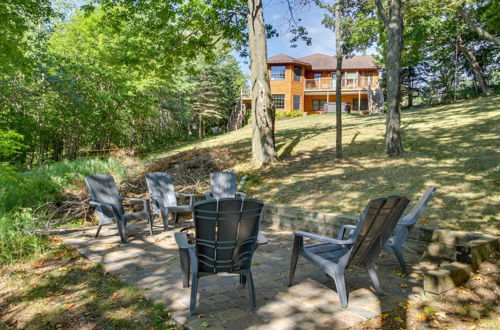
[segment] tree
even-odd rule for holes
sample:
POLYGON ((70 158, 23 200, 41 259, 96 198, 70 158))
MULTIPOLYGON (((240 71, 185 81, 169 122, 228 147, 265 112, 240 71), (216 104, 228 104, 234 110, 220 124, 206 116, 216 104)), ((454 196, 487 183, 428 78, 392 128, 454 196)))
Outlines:
POLYGON ((402 141, 400 125, 401 125, 401 75, 400 73, 401 55, 403 43, 403 18, 402 14, 403 6, 402 0, 388 0, 388 15, 380 0, 376 0, 377 11, 381 20, 384 24, 387 31, 388 38, 386 71, 387 75, 387 108, 386 131, 385 135, 386 141, 386 152, 389 157, 395 157, 402 156, 404 152, 402 141))
POLYGON ((342 145, 342 101, 341 93, 342 83, 342 59, 343 57, 341 45, 342 40, 341 39, 341 0, 336 0, 335 5, 335 29, 336 51, 336 158, 343 158, 342 145))
POLYGON ((275 138, 274 134, 275 124, 275 111, 270 86, 270 81, 267 68, 267 55, 266 32, 264 21, 262 0, 248 0, 248 32, 250 53, 251 73, 252 113, 252 162, 259 167, 270 164, 279 160, 278 156, 275 149, 275 138))

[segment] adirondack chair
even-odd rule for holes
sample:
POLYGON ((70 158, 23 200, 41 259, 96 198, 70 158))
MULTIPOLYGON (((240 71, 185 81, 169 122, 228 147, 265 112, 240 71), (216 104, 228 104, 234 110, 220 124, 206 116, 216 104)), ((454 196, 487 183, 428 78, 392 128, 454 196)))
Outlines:
MULTIPOLYGON (((423 212, 436 191, 436 187, 429 187, 420 198, 409 213, 397 224, 394 236, 389 239, 384 246, 384 250, 395 255, 401 267, 402 271, 406 274, 408 274, 407 266, 402 249, 403 245, 404 245, 411 230, 417 222, 423 212)), ((346 230, 350 230, 352 232, 356 226, 352 225, 345 225, 340 228, 338 239, 343 239, 345 235, 346 230)))
POLYGON ((153 235, 152 218, 150 211, 149 199, 139 198, 124 198, 120 197, 114 178, 111 175, 99 174, 86 176, 84 180, 88 189, 90 196, 90 205, 95 205, 97 214, 99 219, 99 222, 95 238, 97 238, 103 225, 116 222, 122 243, 126 243, 126 225, 128 220, 147 218, 150 226, 150 234, 153 235), (138 212, 130 213, 125 213, 123 201, 139 201, 143 202, 143 210, 138 212))
POLYGON ((169 219, 169 214, 171 213, 175 214, 175 222, 177 226, 179 213, 186 212, 191 212, 196 198, 196 194, 179 193, 174 190, 173 180, 170 174, 159 172, 145 174, 146 183, 148 188, 148 194, 152 199, 153 215, 161 215, 165 231, 168 230, 169 219), (182 196, 189 197, 190 200, 189 205, 177 205, 177 196, 182 196))
POLYGON ((243 177, 241 181, 237 187, 237 178, 235 173, 229 172, 216 172, 210 174, 211 184, 211 191, 204 193, 206 199, 229 198, 233 198, 237 196, 244 198, 246 197, 246 194, 237 191, 237 189, 242 187, 243 184, 246 177, 243 177))
POLYGON ((362 265, 366 267, 372 281, 377 294, 382 294, 375 268, 375 261, 409 202, 408 198, 396 196, 392 196, 385 198, 380 198, 370 201, 362 214, 354 232, 347 240, 340 240, 305 232, 295 232, 294 237, 294 242, 291 261, 289 286, 292 285, 299 255, 303 256, 317 266, 334 280, 342 307, 347 307, 348 303, 344 275, 345 269, 350 266, 362 265), (320 241, 320 243, 304 245, 304 237, 320 241))
POLYGON ((230 198, 201 201, 194 204, 193 217, 196 229, 195 238, 195 244, 188 244, 186 232, 175 233, 175 238, 180 251, 187 251, 191 272, 191 289, 190 312, 192 316, 196 313, 196 305, 198 285, 198 280, 201 276, 214 275, 222 272, 238 274, 246 280, 242 283, 248 282, 248 288, 250 303, 253 310, 256 306, 255 292, 251 268, 252 257, 255 250, 259 234, 259 228, 264 206, 263 202, 252 199, 230 198))

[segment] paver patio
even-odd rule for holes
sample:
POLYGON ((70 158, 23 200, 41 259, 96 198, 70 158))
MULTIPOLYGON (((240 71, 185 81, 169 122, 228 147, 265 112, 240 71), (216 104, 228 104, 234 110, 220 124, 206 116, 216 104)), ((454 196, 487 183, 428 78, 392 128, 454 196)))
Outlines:
MULTIPOLYGON (((250 311, 246 287, 239 284, 238 277, 234 275, 218 275, 200 278, 197 316, 189 316, 188 311, 190 288, 182 288, 178 251, 172 231, 164 232, 157 221, 155 228, 155 236, 149 236, 145 223, 131 223, 127 228, 129 235, 128 244, 121 244, 115 226, 104 227, 98 239, 94 239, 95 227, 66 230, 56 234, 64 241, 70 244, 91 261, 102 264, 106 271, 146 291, 146 297, 155 303, 161 303, 171 311, 175 320, 189 328, 198 329, 208 325, 212 328, 243 329, 292 329, 345 328, 374 317, 381 312, 391 310, 400 302, 410 299, 416 299, 423 293, 419 268, 408 277, 402 277, 396 259, 385 254, 378 261, 378 272, 384 296, 376 297, 365 269, 352 268, 345 274, 349 293, 349 308, 341 308, 337 294, 334 290, 333 280, 329 279, 314 266, 300 257, 293 287, 287 287, 293 232, 267 227, 261 229, 270 241, 268 245, 260 246, 255 254, 252 267, 256 289, 257 311, 250 311)), ((415 253, 407 253, 409 263, 414 262, 418 259, 415 253)), ((187 221, 179 226, 188 226, 187 221)))

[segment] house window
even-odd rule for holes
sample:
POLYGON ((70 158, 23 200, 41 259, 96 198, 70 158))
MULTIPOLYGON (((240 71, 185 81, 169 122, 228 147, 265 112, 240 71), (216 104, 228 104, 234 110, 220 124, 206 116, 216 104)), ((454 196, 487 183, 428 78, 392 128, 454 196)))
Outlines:
POLYGON ((299 95, 293 95, 293 110, 300 110, 301 100, 301 96, 299 95))
POLYGON ((278 65, 280 66, 271 66, 271 80, 285 80, 285 76, 286 66, 282 65, 278 65))
POLYGON ((312 101, 312 110, 315 111, 325 110, 325 106, 326 100, 314 99, 312 101))
POLYGON ((285 95, 283 94, 274 94, 272 95, 275 108, 275 109, 280 110, 285 108, 285 95))
POLYGON ((298 66, 294 66, 294 81, 299 82, 301 81, 302 71, 302 67, 298 66))
POLYGON ((357 72, 347 72, 346 74, 346 78, 349 79, 356 79, 357 77, 357 72))
POLYGON ((372 83, 373 81, 373 71, 366 71, 365 74, 365 84, 367 84, 367 85, 372 83))
MULTIPOLYGON (((361 110, 368 110, 368 100, 366 99, 361 99, 361 110)), ((353 109, 354 111, 358 111, 358 109, 359 99, 354 99, 353 102, 353 109)))
POLYGON ((322 75, 320 72, 316 72, 315 74, 314 72, 313 78, 317 80, 321 79, 322 75))

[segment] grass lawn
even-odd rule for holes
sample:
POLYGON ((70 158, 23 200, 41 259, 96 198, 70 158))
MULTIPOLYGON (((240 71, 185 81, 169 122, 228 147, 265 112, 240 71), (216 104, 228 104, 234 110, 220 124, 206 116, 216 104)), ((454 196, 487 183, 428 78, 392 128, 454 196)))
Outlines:
POLYGON ((132 287, 117 279, 103 273, 101 267, 85 259, 75 250, 55 240, 51 245, 51 251, 31 261, 25 261, 0 267, 0 329, 166 329, 181 329, 181 327, 172 322, 168 313, 162 306, 152 304, 143 298, 143 291, 132 287))
POLYGON ((335 115, 327 114, 276 120, 276 143, 282 162, 262 170, 253 170, 249 162, 251 155, 250 127, 194 143, 187 144, 149 155, 146 159, 146 163, 161 161, 166 158, 176 158, 180 152, 196 148, 201 152, 217 147, 227 148, 231 158, 226 167, 241 173, 249 174, 250 179, 244 190, 251 196, 268 202, 298 206, 313 210, 351 214, 359 214, 368 200, 384 195, 403 194, 415 201, 424 191, 426 187, 433 185, 437 187, 437 193, 422 218, 421 223, 435 226, 496 234, 500 234, 500 96, 493 96, 437 107, 406 110, 402 113, 403 140, 407 156, 399 159, 386 158, 384 143, 385 116, 343 115, 343 143, 345 158, 339 161, 335 157, 335 115))

